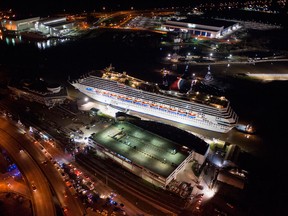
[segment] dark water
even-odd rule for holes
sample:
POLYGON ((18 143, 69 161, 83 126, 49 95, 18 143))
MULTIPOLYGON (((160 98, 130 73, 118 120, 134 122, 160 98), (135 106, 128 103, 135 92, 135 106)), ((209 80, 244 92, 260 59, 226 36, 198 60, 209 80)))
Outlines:
POLYGON ((21 44, 6 46, 5 41, 2 43, 1 61, 11 66, 15 74, 31 75, 43 76, 47 78, 67 80, 68 76, 76 77, 83 73, 91 71, 106 68, 111 62, 117 71, 127 71, 128 74, 139 74, 140 76, 152 73, 151 68, 155 68, 160 70, 159 66, 155 67, 158 62, 161 51, 157 45, 159 42, 160 38, 155 38, 152 40, 144 35, 132 34, 123 39, 126 33, 115 33, 105 32, 94 38, 86 37, 80 41, 72 41, 61 44, 55 47, 44 49, 39 49, 31 41, 31 44, 21 44))
MULTIPOLYGON (((8 81, 10 77, 41 77, 51 81, 64 82, 69 78, 75 78, 84 73, 94 70, 102 69, 112 63, 118 72, 124 71, 133 76, 150 81, 161 81, 160 69, 165 68, 173 70, 177 74, 181 74, 185 69, 186 65, 175 66, 163 63, 162 60, 173 48, 160 47, 161 36, 150 37, 149 34, 132 34, 103 32, 96 37, 86 37, 80 41, 72 41, 53 47, 45 49, 38 49, 33 42, 27 44, 7 45, 4 41, 0 41, 0 74, 3 82, 8 81)), ((254 194, 247 198, 253 203, 250 215, 261 215, 275 208, 284 209, 283 200, 277 196, 284 196, 287 188, 284 176, 287 163, 286 150, 287 140, 286 136, 287 132, 288 88, 288 81, 258 82, 236 77, 232 74, 247 72, 288 72, 287 63, 243 65, 231 65, 228 69, 226 65, 211 66, 215 81, 225 92, 226 97, 230 99, 232 107, 241 118, 254 123, 263 142, 259 147, 263 149, 263 155, 259 158, 249 156, 242 163, 252 171, 250 189, 254 194)), ((190 65, 188 71, 203 77, 207 71, 207 65, 190 65)))

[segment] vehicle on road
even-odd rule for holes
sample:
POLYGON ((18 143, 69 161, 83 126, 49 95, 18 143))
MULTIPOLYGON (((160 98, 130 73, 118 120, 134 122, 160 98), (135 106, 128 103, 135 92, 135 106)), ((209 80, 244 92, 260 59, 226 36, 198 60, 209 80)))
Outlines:
POLYGON ((34 182, 32 182, 31 185, 33 191, 36 191, 37 189, 37 188, 34 182))

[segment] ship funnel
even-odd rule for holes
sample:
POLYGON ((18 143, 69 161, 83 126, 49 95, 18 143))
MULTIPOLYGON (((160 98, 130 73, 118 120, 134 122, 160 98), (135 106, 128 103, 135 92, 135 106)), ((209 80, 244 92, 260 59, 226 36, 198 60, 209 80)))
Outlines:
POLYGON ((190 88, 188 92, 186 93, 189 94, 193 92, 193 86, 196 85, 197 80, 196 79, 192 79, 191 82, 190 88))

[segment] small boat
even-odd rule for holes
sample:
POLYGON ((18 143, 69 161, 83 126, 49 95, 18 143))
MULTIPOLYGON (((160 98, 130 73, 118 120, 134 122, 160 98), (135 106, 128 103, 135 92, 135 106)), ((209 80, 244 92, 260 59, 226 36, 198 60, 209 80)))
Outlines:
POLYGON ((239 124, 234 127, 239 131, 242 132, 249 134, 253 134, 257 131, 256 130, 251 124, 243 125, 245 124, 239 124))

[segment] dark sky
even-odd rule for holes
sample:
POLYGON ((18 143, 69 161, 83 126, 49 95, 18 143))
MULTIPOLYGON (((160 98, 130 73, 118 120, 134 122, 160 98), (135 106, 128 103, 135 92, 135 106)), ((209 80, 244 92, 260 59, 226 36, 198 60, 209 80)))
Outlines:
MULTIPOLYGON (((127 9, 132 6, 136 9, 159 7, 178 6, 187 5, 187 1, 181 0, 158 0, 154 1, 150 0, 56 0, 47 0, 36 2, 38 1, 32 0, 21 1, 17 0, 0 0, 0 8, 4 9, 11 8, 16 11, 26 13, 41 13, 46 12, 50 14, 56 11, 63 11, 64 8, 67 11, 76 10, 81 11, 85 10, 87 11, 100 10, 104 5, 108 9, 127 9)), ((200 0, 195 0, 193 1, 189 1, 189 5, 191 5, 195 2, 200 2, 200 0)))
MULTIPOLYGON (((86 12, 93 11, 99 11, 105 6, 107 10, 121 10, 130 9, 132 5, 136 9, 146 9, 166 7, 174 7, 189 6, 193 7, 197 6, 206 2, 211 2, 216 5, 222 2, 228 2, 228 0, 42 0, 37 2, 37 0, 0 0, 0 9, 9 9, 11 8, 19 14, 40 15, 49 15, 66 10, 68 12, 82 12, 85 10, 86 12)), ((272 0, 274 6, 281 11, 283 10, 287 12, 288 3, 285 8, 280 8, 276 0, 272 0)), ((246 0, 229 0, 229 2, 236 2, 240 3, 249 2, 246 0)))

